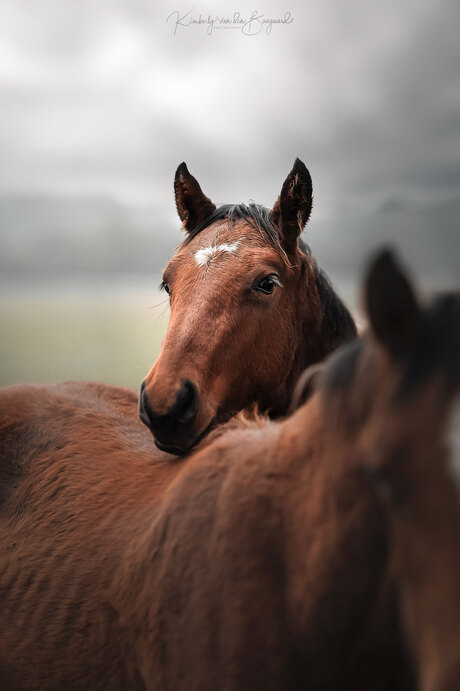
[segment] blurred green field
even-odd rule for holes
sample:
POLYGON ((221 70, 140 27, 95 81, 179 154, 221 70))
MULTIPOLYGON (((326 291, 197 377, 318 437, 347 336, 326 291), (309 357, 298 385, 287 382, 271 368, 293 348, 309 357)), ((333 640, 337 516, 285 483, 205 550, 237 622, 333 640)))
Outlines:
POLYGON ((168 322, 167 300, 156 291, 113 295, 109 293, 97 294, 64 291, 61 295, 58 287, 53 291, 42 294, 3 294, 0 303, 0 386, 28 382, 49 382, 67 380, 92 380, 137 388, 157 356, 168 322))

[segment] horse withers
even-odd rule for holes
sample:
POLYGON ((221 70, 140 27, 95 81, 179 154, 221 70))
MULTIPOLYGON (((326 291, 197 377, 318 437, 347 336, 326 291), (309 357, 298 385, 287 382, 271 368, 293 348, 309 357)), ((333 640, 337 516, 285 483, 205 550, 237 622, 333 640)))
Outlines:
POLYGON ((174 184, 177 209, 187 237, 164 270, 162 287, 170 296, 171 316, 159 357, 142 383, 139 408, 142 421, 151 429, 157 445, 163 450, 179 453, 187 451, 212 427, 254 403, 273 417, 286 413, 294 385, 305 367, 321 360, 334 349, 357 335, 353 319, 299 238, 312 210, 312 180, 304 164, 297 158, 272 210, 256 204, 215 206, 203 193, 197 181, 182 163, 177 170, 174 184))

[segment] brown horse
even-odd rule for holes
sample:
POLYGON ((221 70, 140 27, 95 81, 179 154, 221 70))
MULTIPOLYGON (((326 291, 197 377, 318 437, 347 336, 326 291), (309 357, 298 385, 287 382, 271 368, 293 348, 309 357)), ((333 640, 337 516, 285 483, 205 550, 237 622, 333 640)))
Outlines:
MULTIPOLYGON (((380 379, 369 375, 386 364, 386 382, 400 369, 390 367, 385 333, 376 333, 381 346, 367 342, 336 357, 319 378, 318 390, 284 422, 232 422, 211 436, 190 456, 173 464, 156 461, 121 392, 119 402, 94 385, 91 413, 81 393, 58 386, 53 389, 37 387, 11 388, 0 393, 1 487, 0 546, 0 688, 5 689, 342 689, 411 689, 387 580, 387 536, 384 514, 360 454, 359 438, 366 421, 359 416, 380 394, 380 379), (353 366, 357 360, 371 363, 363 369, 353 366)), ((399 279, 391 264, 384 273, 374 270, 371 288, 383 291, 399 279)), ((376 304, 371 318, 375 324, 388 306, 376 304)))
MULTIPOLYGON (((361 421, 363 432, 360 443, 368 470, 374 476, 385 506, 390 530, 390 554, 392 578, 398 589, 402 621, 413 656, 421 691, 458 691, 460 684, 460 414, 460 296, 441 297, 425 313, 421 310, 407 281, 401 275, 397 301, 393 300, 391 309, 377 310, 374 304, 388 299, 388 289, 384 292, 371 285, 368 291, 369 311, 382 316, 372 324, 375 332, 382 334, 390 359, 375 355, 381 363, 366 386, 379 389, 379 397, 370 394, 367 407, 354 410, 361 421)), ((356 368, 356 376, 365 379, 359 368, 369 372, 370 363, 363 358, 356 368)), ((387 271, 388 257, 382 257, 376 269, 384 275, 387 271)))
POLYGON ((256 204, 215 207, 183 163, 177 170, 175 180, 176 205, 187 237, 166 267, 162 285, 170 295, 171 317, 160 355, 142 384, 140 399, 140 417, 153 433, 158 446, 165 451, 180 453, 187 451, 213 426, 253 403, 274 417, 285 413, 296 381, 305 367, 321 360, 338 346, 355 337, 356 331, 352 318, 299 237, 310 215, 312 204, 312 181, 306 166, 297 158, 272 211, 256 204))

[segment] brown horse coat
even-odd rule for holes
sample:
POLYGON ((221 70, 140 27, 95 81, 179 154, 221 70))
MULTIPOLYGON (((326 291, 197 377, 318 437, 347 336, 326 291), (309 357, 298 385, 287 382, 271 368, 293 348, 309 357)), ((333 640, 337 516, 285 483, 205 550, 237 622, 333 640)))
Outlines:
POLYGON ((79 391, 71 386, 57 386, 51 396, 49 387, 16 387, 0 393, 3 491, 0 524, 0 688, 10 689, 289 689, 397 689, 401 672, 390 611, 380 605, 386 570, 386 539, 382 511, 365 475, 357 465, 355 449, 340 424, 328 415, 321 391, 284 423, 257 422, 226 431, 185 459, 170 464, 151 455, 152 441, 122 399, 106 400, 104 388, 79 391))

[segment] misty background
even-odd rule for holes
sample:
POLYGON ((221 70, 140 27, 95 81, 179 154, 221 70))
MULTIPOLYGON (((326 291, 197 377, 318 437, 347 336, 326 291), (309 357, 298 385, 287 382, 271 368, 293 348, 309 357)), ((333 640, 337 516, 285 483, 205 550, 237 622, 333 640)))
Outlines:
POLYGON ((315 257, 354 311, 359 304, 359 284, 367 258, 383 243, 395 245, 425 293, 460 287, 460 4, 455 0, 374 3, 367 0, 277 1, 241 6, 234 2, 159 2, 152 0, 0 0, 0 384, 77 378, 94 379, 137 387, 155 359, 168 321, 167 302, 157 289, 163 267, 181 239, 173 194, 174 169, 183 160, 215 203, 256 201, 271 208, 297 155, 306 163, 314 181, 314 210, 304 236, 315 257), (260 19, 290 19, 271 28, 255 19, 247 32, 233 17, 247 19, 255 12, 260 19))

